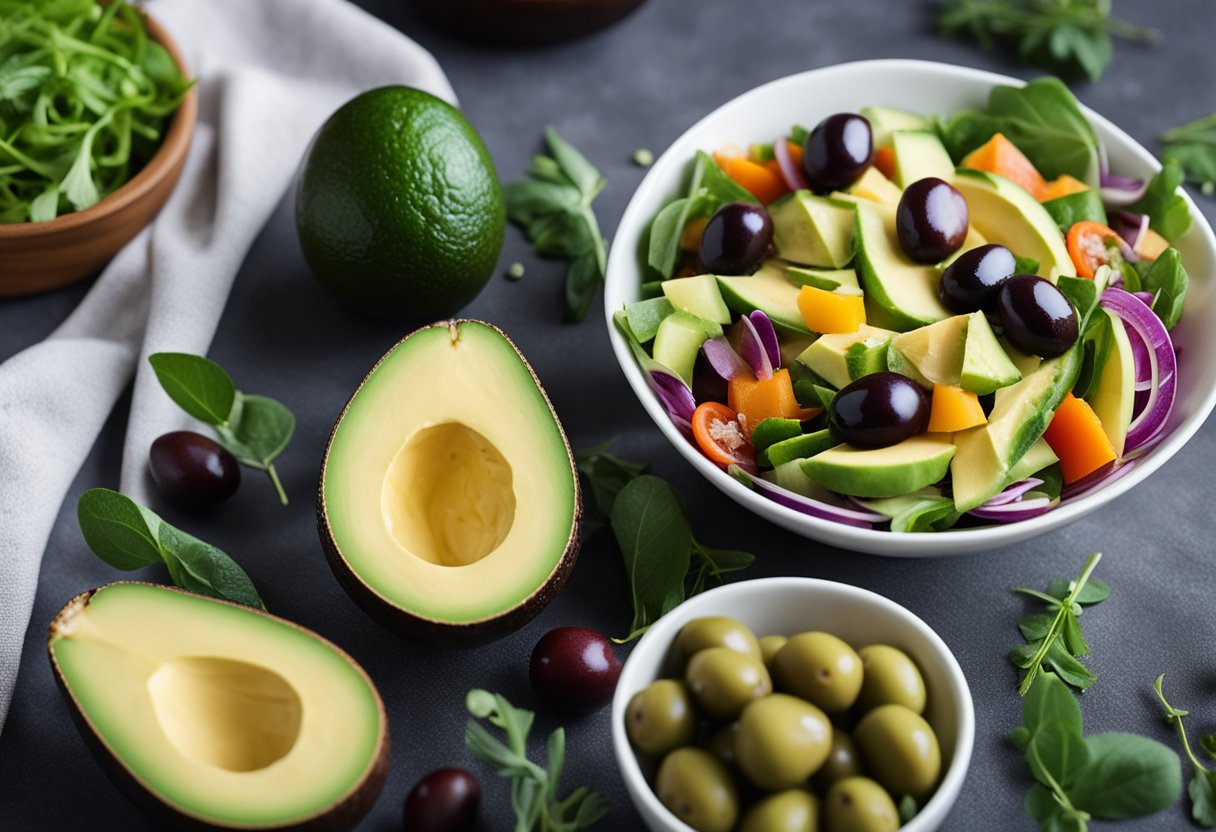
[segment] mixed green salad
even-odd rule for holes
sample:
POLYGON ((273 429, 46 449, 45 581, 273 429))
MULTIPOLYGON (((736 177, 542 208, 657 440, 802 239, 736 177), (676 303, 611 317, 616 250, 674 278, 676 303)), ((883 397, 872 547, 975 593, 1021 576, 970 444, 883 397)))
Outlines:
POLYGON ((614 316, 669 416, 706 457, 765 496, 794 510, 854 526, 916 532, 1030 519, 1121 477, 1165 435, 1177 391, 1176 355, 1169 332, 1182 317, 1188 278, 1174 243, 1192 223, 1176 165, 1169 164, 1148 182, 1110 172, 1101 143, 1066 86, 1048 77, 1019 88, 994 87, 987 107, 942 119, 881 105, 828 116, 811 130, 796 126, 771 144, 721 148, 694 158, 686 193, 663 208, 652 220, 643 297, 614 316))

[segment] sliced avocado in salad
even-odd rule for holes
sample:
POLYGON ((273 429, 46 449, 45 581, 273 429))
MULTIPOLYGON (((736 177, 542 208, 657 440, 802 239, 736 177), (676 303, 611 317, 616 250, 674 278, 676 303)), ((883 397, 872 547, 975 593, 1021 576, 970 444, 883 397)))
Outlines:
POLYGON ((964 389, 979 395, 985 395, 1018 382, 1022 377, 1021 372, 1002 347, 983 312, 976 312, 969 316, 970 320, 967 329, 959 385, 964 389))
POLYGON ((895 163, 894 182, 899 188, 906 188, 914 182, 927 177, 934 177, 948 182, 952 178, 955 168, 953 161, 937 135, 933 132, 925 130, 897 130, 892 135, 892 145, 895 163))
POLYGON ((654 340, 653 353, 654 360, 675 372, 691 387, 693 371, 698 352, 705 340, 722 335, 722 327, 715 323, 684 312, 678 311, 660 321, 654 340))
POLYGON ((959 315, 898 335, 892 339, 888 360, 889 368, 894 372, 898 372, 928 387, 938 384, 958 386, 964 358, 964 351, 971 315, 959 315))
POLYGON ((887 343, 897 334, 889 330, 862 324, 855 333, 839 333, 822 335, 803 351, 797 358, 797 363, 803 365, 829 384, 838 389, 844 387, 853 379, 849 371, 847 357, 849 349, 859 343, 867 343, 871 346, 887 343))
POLYGON ((1134 358, 1129 338, 1121 320, 1108 310, 1100 309, 1093 314, 1104 314, 1111 318, 1111 339, 1110 348, 1093 393, 1088 399, 1118 457, 1122 458, 1128 429, 1133 417, 1136 375, 1134 358))
POLYGON ((838 444, 826 428, 811 433, 795 436, 776 443, 761 452, 758 461, 762 464, 778 467, 790 461, 808 458, 834 447, 838 444))
POLYGON ((855 269, 813 269, 794 266, 789 266, 786 270, 789 280, 797 286, 809 286, 827 291, 835 291, 841 288, 849 288, 861 290, 855 269))
POLYGON ((783 440, 799 436, 802 434, 801 422, 796 419, 777 417, 771 417, 763 420, 752 429, 751 441, 756 450, 761 453, 769 447, 783 440))
POLYGON ((1038 274, 1054 282, 1059 275, 1075 275, 1076 271, 1055 220, 1030 193, 1004 177, 966 168, 958 168, 950 181, 968 202, 970 222, 988 242, 1003 245, 1019 256, 1036 259, 1039 263, 1038 274))
POLYGON ((778 200, 768 207, 773 221, 773 243, 777 256, 795 263, 836 269, 846 266, 853 256, 853 218, 852 205, 845 201, 814 195, 810 191, 798 190, 778 200))
POLYGON ((921 433, 889 447, 862 449, 846 445, 839 445, 802 461, 802 469, 809 477, 824 487, 837 493, 860 497, 893 497, 923 488, 942 480, 957 449, 949 436, 921 433))
POLYGON ((876 202, 897 205, 902 195, 902 190, 875 167, 871 165, 854 184, 849 187, 847 196, 865 199, 876 202))
POLYGON ((627 304, 624 311, 629 328, 632 333, 640 343, 645 343, 654 338, 661 322, 676 311, 672 303, 664 297, 655 297, 627 304))
POLYGON ((784 264, 769 260, 752 276, 717 276, 717 281, 726 304, 734 312, 744 314, 758 310, 764 312, 778 328, 792 334, 805 336, 812 334, 803 319, 797 303, 799 288, 786 277, 784 264))
POLYGON ((1049 466, 1056 464, 1059 460, 1057 455, 1045 439, 1040 438, 1030 448, 1010 469, 1007 479, 1009 484, 1019 482, 1033 476, 1049 466))
POLYGON ((879 148, 890 144, 892 134, 896 131, 925 131, 933 129, 933 119, 920 114, 894 107, 884 106, 867 106, 861 108, 860 112, 870 123, 874 148, 879 148))
POLYGON ((674 308, 692 315, 724 325, 731 323, 731 313, 723 299, 715 277, 709 274, 664 280, 661 287, 664 295, 674 308))
POLYGON ((868 338, 850 346, 845 356, 845 362, 850 380, 856 380, 864 376, 883 371, 888 369, 888 353, 891 342, 890 338, 868 338))
POLYGON ((996 401, 986 425, 958 434, 955 439, 958 450, 950 467, 956 508, 960 513, 975 508, 1002 490, 1008 482, 1010 471, 1043 434, 1060 402, 1073 386, 1080 363, 1079 351, 1074 347, 1063 355, 1046 361, 1018 382, 997 392, 996 401))
POLYGON ((865 288, 867 320, 878 326, 904 331, 949 318, 950 314, 938 299, 937 288, 940 278, 935 266, 916 264, 906 256, 900 247, 895 230, 895 207, 858 201, 856 205, 855 239, 857 248, 857 271, 865 288))

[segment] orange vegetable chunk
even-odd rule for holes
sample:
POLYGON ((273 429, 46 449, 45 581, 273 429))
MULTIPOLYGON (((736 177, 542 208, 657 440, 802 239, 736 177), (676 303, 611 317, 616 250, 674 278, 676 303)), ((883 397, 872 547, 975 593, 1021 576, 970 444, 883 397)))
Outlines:
POLYGON ((788 190, 782 177, 765 166, 752 161, 742 156, 727 156, 715 152, 714 159, 725 174, 766 205, 784 195, 788 190))
POLYGON ((804 321, 811 330, 823 334, 856 332, 866 321, 864 298, 860 295, 856 295, 833 292, 809 286, 802 286, 799 292, 797 304, 804 321))
POLYGON ((1083 182, 1067 174, 1062 175, 1048 184, 1039 199, 1044 202, 1058 198, 1089 190, 1089 186, 1083 182))
POLYGON ((999 175, 1019 185, 1041 201, 1047 188, 1047 182, 1034 166, 1020 150, 1002 134, 998 132, 985 144, 974 150, 963 159, 962 166, 999 175))
POLYGON ((1102 426, 1101 421, 1088 403, 1082 399, 1077 398, 1070 392, 1066 396, 1056 411, 1044 435, 1046 440, 1058 457, 1064 482, 1068 484, 1075 482, 1115 460, 1116 453, 1102 426))
POLYGON ((894 150, 892 146, 889 145, 876 149, 873 159, 873 166, 888 179, 894 179, 895 163, 894 150))
POLYGON ((774 372, 773 376, 768 379, 757 379, 746 373, 741 373, 730 380, 728 387, 728 404, 740 417, 748 437, 756 426, 766 419, 774 417, 803 420, 812 418, 822 411, 818 408, 802 408, 795 397, 789 370, 784 368, 774 372))
POLYGON ((977 395, 958 386, 938 384, 934 386, 931 401, 931 411, 928 431, 934 433, 951 433, 986 424, 987 420, 977 395))

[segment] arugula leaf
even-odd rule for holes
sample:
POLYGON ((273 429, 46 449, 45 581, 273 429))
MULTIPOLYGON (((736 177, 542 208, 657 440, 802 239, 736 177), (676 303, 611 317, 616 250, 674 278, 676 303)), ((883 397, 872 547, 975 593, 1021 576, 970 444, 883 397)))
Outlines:
POLYGON ((1077 100, 1064 84, 1054 77, 1035 79, 1023 87, 997 86, 990 92, 987 110, 964 110, 939 126, 943 140, 956 162, 1000 131, 1021 150, 1045 177, 1052 179, 1067 173, 1096 188, 1099 183, 1099 145, 1095 132, 1081 111, 1077 100))
POLYGON ((583 787, 577 788, 561 801, 557 796, 565 755, 565 734, 560 726, 551 734, 546 745, 547 767, 541 767, 527 757, 527 739, 535 718, 532 712, 516 708, 500 695, 474 689, 466 695, 466 708, 471 717, 466 724, 465 743, 472 757, 493 765, 499 775, 512 780, 512 803, 515 814, 517 832, 574 832, 591 827, 608 813, 610 807, 602 796, 583 787), (504 744, 479 723, 480 718, 502 730, 507 740, 504 744))
MULTIPOLYGON (((1033 639, 1026 635, 1027 643, 1016 648, 1009 655, 1011 662, 1027 671, 1018 688, 1020 694, 1024 696, 1031 690, 1044 665, 1055 671, 1063 680, 1080 689, 1088 687, 1097 678, 1073 656, 1088 653, 1088 646, 1081 635, 1077 618, 1083 610, 1080 601, 1094 569, 1101 558, 1101 553, 1095 552, 1090 556, 1077 580, 1068 584, 1063 596, 1054 595, 1050 590, 1060 591, 1065 585, 1056 581, 1049 585, 1047 593, 1027 588, 1015 588, 1015 592, 1035 597, 1047 604, 1051 622, 1042 636, 1033 639)), ((1024 618, 1019 626, 1025 636, 1026 628, 1037 634, 1041 629, 1041 620, 1024 618)), ((1100 590, 1090 592, 1091 604, 1104 599, 1110 590, 1103 584, 1100 590)))
POLYGON ((559 136, 552 127, 546 127, 545 137, 551 156, 535 156, 529 173, 534 179, 509 184, 503 189, 508 219, 523 228, 538 256, 569 260, 564 292, 568 318, 577 322, 586 318, 605 273, 607 249, 591 204, 606 184, 602 176, 579 151, 559 136))
POLYGON ((1189 282, 1188 275, 1182 264, 1180 253, 1172 247, 1167 249, 1152 262, 1134 264, 1138 277, 1138 290, 1148 291, 1154 294, 1152 309, 1162 321, 1168 330, 1175 326, 1182 315, 1189 282))
POLYGON ((611 519, 611 525, 624 558, 632 596, 634 616, 630 632, 636 633, 644 630, 680 603, 684 597, 684 579, 689 569, 692 540, 691 530, 678 500, 665 481, 653 476, 642 475, 625 486, 616 497, 611 519))
POLYGON ((276 400, 264 396, 244 394, 237 390, 230 376, 217 364, 201 356, 183 353, 157 353, 149 356, 149 360, 162 387, 173 401, 190 415, 214 428, 219 442, 244 465, 267 473, 283 505, 287 505, 288 500, 273 462, 283 451, 294 434, 295 417, 286 407, 276 400))
MULTIPOLYGON (((1166 699, 1163 692, 1163 684, 1164 674, 1160 674, 1154 682, 1153 689, 1164 708, 1166 721, 1176 727, 1185 753, 1192 764, 1194 770, 1187 790, 1192 802, 1192 816, 1199 825, 1207 828, 1216 827, 1216 771, 1210 770, 1197 758, 1190 745, 1182 719, 1190 712, 1173 707, 1166 699)), ((1211 754, 1215 737, 1207 733, 1200 738, 1201 746, 1211 754)))
POLYGON ((175 585, 194 592, 255 607, 264 607, 252 582, 244 571, 224 552, 168 524, 154 513, 117 492, 102 488, 93 488, 81 495, 77 505, 77 515, 82 535, 90 549, 103 561, 119 569, 132 570, 156 563, 164 562, 175 585))
POLYGON ((1183 170, 1176 161, 1167 159, 1162 167, 1148 183, 1144 196, 1139 200, 1126 207, 1126 211, 1148 215, 1150 227, 1171 243, 1187 232, 1193 223, 1188 206, 1182 196, 1177 192, 1184 180, 1183 170))

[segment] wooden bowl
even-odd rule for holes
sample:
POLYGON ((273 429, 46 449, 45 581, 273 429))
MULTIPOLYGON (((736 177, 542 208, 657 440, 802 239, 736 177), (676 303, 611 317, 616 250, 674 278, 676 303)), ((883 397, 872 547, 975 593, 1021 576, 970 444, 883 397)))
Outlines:
MULTIPOLYGON (((172 118, 161 145, 151 160, 132 179, 88 209, 62 215, 49 222, 0 224, 0 297, 24 296, 52 290, 90 277, 98 273, 161 209, 178 181, 185 163, 197 117, 197 89, 192 87, 172 118)), ((184 74, 186 69, 178 47, 156 21, 146 15, 149 36, 164 47, 184 74)))

